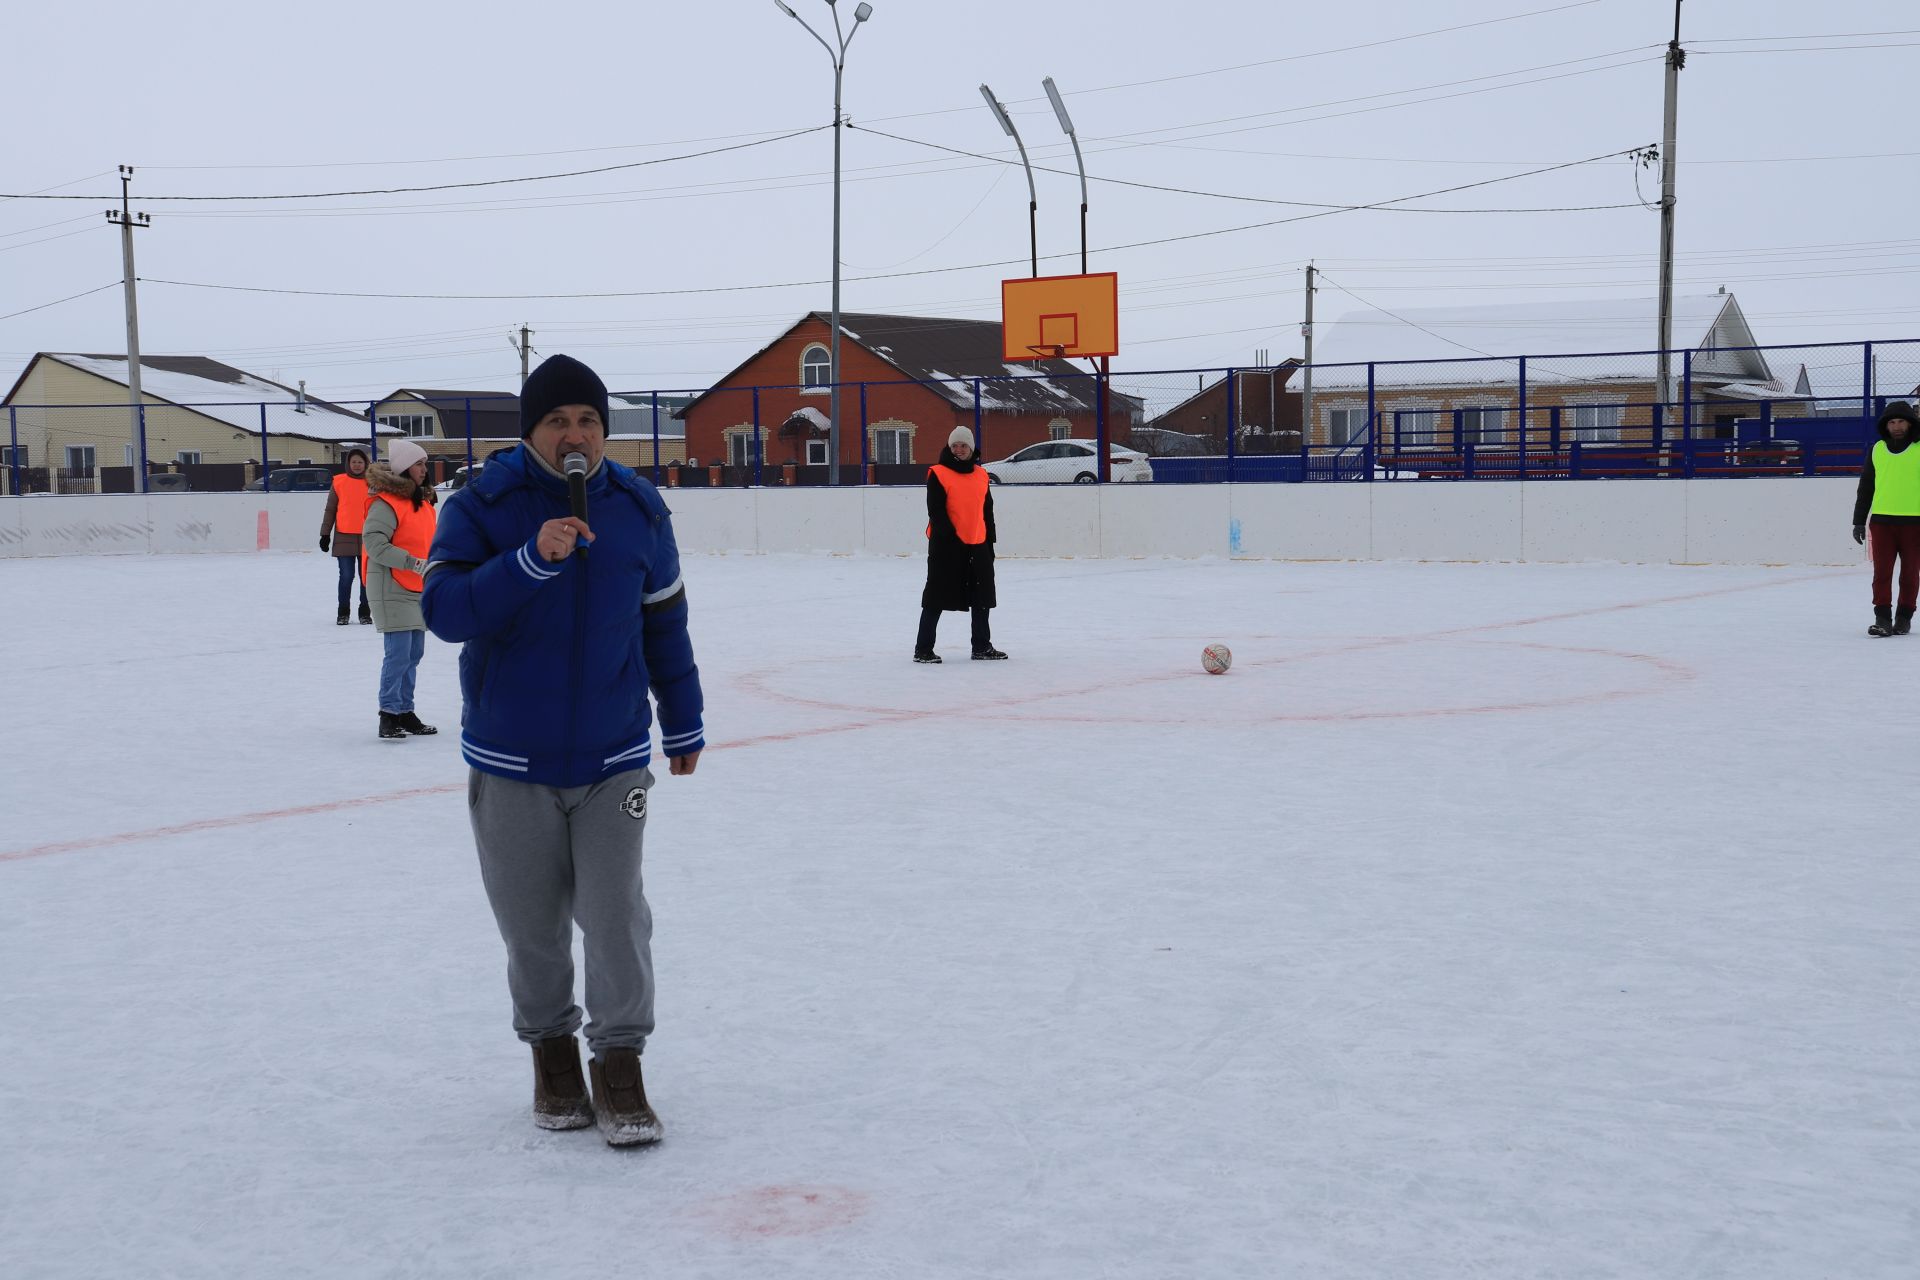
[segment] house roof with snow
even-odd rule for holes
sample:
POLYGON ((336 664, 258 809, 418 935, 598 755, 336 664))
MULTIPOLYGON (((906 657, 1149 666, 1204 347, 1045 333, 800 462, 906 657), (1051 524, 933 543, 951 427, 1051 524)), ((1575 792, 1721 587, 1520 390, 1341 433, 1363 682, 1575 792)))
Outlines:
MULTIPOLYGON (((1527 376, 1529 383, 1651 382, 1656 370, 1658 304, 1656 298, 1575 300, 1467 307, 1403 309, 1392 313, 1374 309, 1343 314, 1316 337, 1313 376, 1314 391, 1366 386, 1368 362, 1375 362, 1375 387, 1513 384, 1518 379, 1518 356, 1528 356, 1527 376)), ((1791 389, 1776 378, 1762 351, 1726 350, 1758 345, 1733 294, 1676 297, 1673 306, 1673 348, 1696 351, 1692 364, 1695 380, 1769 389, 1770 395, 1791 389)), ((1680 360, 1675 360, 1674 377, 1680 377, 1680 360)))
MULTIPOLYGON (((264 426, 261 406, 265 404, 264 427, 269 435, 295 436, 320 441, 365 440, 371 432, 365 416, 273 381, 205 357, 144 355, 140 359, 143 395, 256 434, 264 426)), ((5 399, 10 402, 39 360, 54 361, 124 386, 130 385, 126 355, 41 352, 34 355, 5 399)), ((394 429, 381 427, 380 434, 398 434, 394 429)))
MULTIPOLYGON (((1027 414, 1089 414, 1095 412, 1098 383, 1090 371, 1061 358, 1009 364, 1002 356, 1002 328, 999 321, 867 313, 841 313, 843 335, 898 370, 902 379, 920 381, 959 408, 971 411, 974 401, 971 378, 996 379, 981 386, 981 403, 985 411, 1027 414)), ((724 387, 744 368, 811 319, 829 325, 831 313, 813 312, 803 317, 716 382, 714 391, 724 387)), ((1109 402, 1132 399, 1110 389, 1109 402)))

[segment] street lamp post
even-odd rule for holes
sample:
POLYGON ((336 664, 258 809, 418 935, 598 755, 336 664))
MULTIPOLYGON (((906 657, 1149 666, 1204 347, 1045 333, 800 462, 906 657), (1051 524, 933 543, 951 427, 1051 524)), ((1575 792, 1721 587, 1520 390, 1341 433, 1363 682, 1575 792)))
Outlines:
POLYGON ((1037 195, 1031 167, 1024 144, 1008 113, 987 85, 983 83, 979 88, 984 99, 1004 132, 1016 142, 1029 185, 1030 199, 1030 222, 1031 276, 1037 278, 1037 195))
POLYGON ((827 41, 783 0, 773 0, 777 7, 804 27, 828 52, 834 67, 834 159, 830 360, 829 443, 830 464, 828 482, 837 485, 840 479, 841 440, 840 394, 841 389, 841 160, 843 120, 842 115, 842 82, 847 48, 860 25, 870 18, 873 6, 863 1, 855 7, 853 26, 843 32, 838 15, 837 0, 825 0, 833 13, 837 47, 827 41))
MULTIPOLYGON (((1089 204, 1085 166, 1076 131, 1061 95, 1052 77, 1045 77, 1042 84, 1060 125, 1073 144, 1081 187, 1080 219, 1081 271, 1083 275, 1088 271, 1087 226, 1089 204)), ((1099 361, 1096 445, 1096 464, 1099 481, 1104 484, 1110 481, 1111 451, 1109 447, 1108 391, 1110 370, 1108 357, 1102 356, 1099 361)))

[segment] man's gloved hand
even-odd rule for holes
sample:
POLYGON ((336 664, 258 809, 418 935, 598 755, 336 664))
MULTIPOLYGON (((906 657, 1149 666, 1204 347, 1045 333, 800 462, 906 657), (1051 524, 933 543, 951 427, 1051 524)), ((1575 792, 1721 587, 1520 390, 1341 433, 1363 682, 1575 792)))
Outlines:
POLYGON ((323 533, 319 537, 319 543, 320 549, 324 552, 330 551, 331 538, 329 534, 323 533))
POLYGON ((1866 538, 1866 526, 1857 524, 1853 526, 1853 535, 1854 541, 1858 544, 1864 545, 1866 538))

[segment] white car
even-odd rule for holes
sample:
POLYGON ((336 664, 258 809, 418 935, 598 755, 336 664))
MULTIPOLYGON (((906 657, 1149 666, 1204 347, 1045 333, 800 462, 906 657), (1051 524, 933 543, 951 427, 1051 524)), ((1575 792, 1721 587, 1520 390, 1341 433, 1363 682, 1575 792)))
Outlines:
MULTIPOLYGON (((1092 440, 1069 439, 1043 442, 1023 449, 1003 460, 984 465, 992 483, 1093 483, 1097 481, 1097 443, 1092 440)), ((1116 444, 1109 444, 1111 482, 1150 482, 1154 476, 1146 454, 1116 444)))

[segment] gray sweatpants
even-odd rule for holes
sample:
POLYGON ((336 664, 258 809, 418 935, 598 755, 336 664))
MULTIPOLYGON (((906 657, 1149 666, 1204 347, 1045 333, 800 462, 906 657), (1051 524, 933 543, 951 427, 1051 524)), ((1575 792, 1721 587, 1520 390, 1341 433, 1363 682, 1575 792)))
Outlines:
POLYGON ((612 1047, 642 1049, 654 1026, 654 981, 650 951, 652 920, 643 890, 641 865, 647 794, 655 779, 645 768, 617 774, 589 787, 560 788, 524 783, 470 769, 469 810, 485 889, 508 953, 508 977, 515 1031, 527 1043, 578 1031, 583 1015, 573 998, 572 923, 581 927, 586 974, 587 1040, 595 1054, 612 1047))

